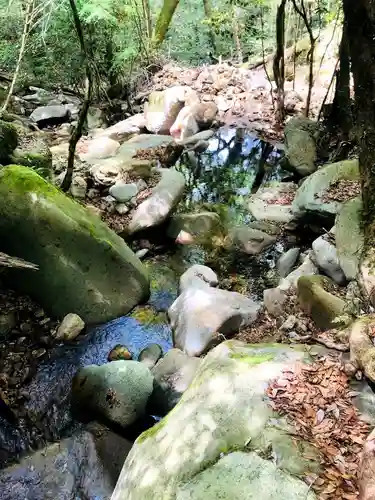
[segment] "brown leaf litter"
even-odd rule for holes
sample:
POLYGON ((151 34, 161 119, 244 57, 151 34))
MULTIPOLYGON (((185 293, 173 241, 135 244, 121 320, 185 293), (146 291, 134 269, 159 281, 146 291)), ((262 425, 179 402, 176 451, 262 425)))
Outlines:
POLYGON ((339 180, 330 184, 330 185, 321 198, 324 203, 339 202, 344 202, 349 200, 360 195, 361 189, 360 182, 356 180, 339 180))
POLYGON ((358 411, 352 403, 348 379, 337 357, 327 356, 321 358, 310 365, 299 363, 292 368, 284 371, 281 376, 270 384, 267 391, 271 406, 281 414, 285 415, 294 426, 296 434, 316 447, 321 455, 321 472, 319 476, 305 478, 317 495, 319 500, 358 500, 358 472, 361 452, 369 431, 369 425, 362 421, 358 411))

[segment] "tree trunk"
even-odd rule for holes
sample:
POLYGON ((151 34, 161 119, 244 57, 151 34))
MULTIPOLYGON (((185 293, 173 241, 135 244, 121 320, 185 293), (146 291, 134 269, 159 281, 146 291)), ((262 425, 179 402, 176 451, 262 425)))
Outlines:
POLYGON ((243 61, 242 49, 241 45, 240 36, 240 31, 237 13, 236 10, 236 6, 233 6, 232 11, 232 20, 233 38, 235 43, 236 51, 236 55, 237 61, 240 65, 243 61))
POLYGON ((375 43, 375 4, 373 0, 343 0, 345 20, 348 38, 355 92, 355 99, 357 114, 356 125, 360 147, 359 162, 361 177, 365 230, 367 237, 375 234, 375 43))
POLYGON ((152 24, 151 13, 150 4, 149 0, 142 0, 142 6, 145 24, 146 26, 147 39, 151 39, 152 33, 152 24))
POLYGON ((277 88, 276 119, 279 124, 283 123, 285 117, 284 100, 284 89, 285 73, 284 56, 285 34, 285 10, 286 0, 282 0, 277 10, 276 23, 276 42, 277 44, 276 53, 274 57, 273 66, 274 77, 277 88))
POLYGON ((158 48, 163 42, 167 33, 168 29, 174 13, 178 5, 179 0, 164 0, 163 5, 157 20, 156 23, 153 35, 153 43, 154 47, 158 48))
POLYGON ((81 50, 85 60, 86 66, 86 87, 84 101, 80 110, 77 123, 71 135, 69 143, 69 149, 67 171, 62 183, 61 188, 65 192, 69 190, 71 185, 74 169, 74 161, 76 146, 82 135, 83 128, 86 121, 89 107, 91 102, 94 79, 92 70, 86 47, 81 23, 76 5, 74 0, 69 0, 73 16, 76 31, 79 39, 81 50))
POLYGON ((347 141, 349 138, 349 133, 352 126, 352 118, 350 94, 350 63, 349 48, 347 34, 347 29, 344 22, 339 52, 339 67, 336 73, 336 86, 334 99, 332 105, 332 110, 329 119, 330 125, 342 132, 341 133, 341 139, 347 141))
POLYGON ((315 45, 316 40, 313 33, 312 24, 309 19, 306 9, 304 0, 301 0, 301 4, 299 7, 296 0, 292 0, 294 8, 303 20, 309 36, 310 42, 310 49, 309 53, 310 57, 309 72, 309 82, 308 93, 306 101, 305 116, 308 117, 310 109, 312 91, 314 80, 314 67, 315 45))
POLYGON ((28 0, 25 17, 20 49, 16 66, 8 93, 5 101, 2 107, 0 113, 0 117, 5 112, 9 104, 11 97, 12 97, 19 73, 22 61, 26 47, 27 38, 30 30, 30 26, 31 22, 33 9, 34 5, 34 0, 28 0))
MULTIPOLYGON (((210 0, 203 0, 203 4, 205 16, 209 22, 212 17, 212 12, 210 0)), ((213 30, 211 24, 209 24, 209 38, 212 50, 215 55, 216 55, 216 44, 215 35, 213 30)))

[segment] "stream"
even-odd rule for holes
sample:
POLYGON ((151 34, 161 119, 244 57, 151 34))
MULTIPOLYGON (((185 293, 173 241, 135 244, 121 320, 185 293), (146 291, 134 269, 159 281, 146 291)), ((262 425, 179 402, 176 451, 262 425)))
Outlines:
MULTIPOLYGON (((13 460, 26 451, 44 446, 46 441, 56 441, 71 433, 81 424, 74 419, 70 411, 70 389, 73 376, 80 367, 92 364, 106 364, 109 351, 117 344, 126 345, 136 360, 140 351, 152 343, 158 343, 166 353, 172 346, 172 334, 165 313, 177 295, 178 278, 193 263, 210 264, 206 249, 174 245, 168 253, 144 261, 150 271, 152 292, 147 306, 138 308, 130 315, 115 320, 93 329, 79 340, 55 347, 49 353, 48 358, 41 363, 35 376, 26 389, 25 418, 16 423, 11 422, 0 415, 0 464, 13 460)), ((214 205, 225 207, 229 215, 230 224, 245 223, 252 220, 245 206, 246 198, 259 187, 269 182, 283 180, 286 176, 279 166, 282 150, 263 141, 243 130, 228 129, 219 131, 209 142, 208 149, 194 158, 192 165, 188 157, 184 157, 176 167, 185 174, 187 185, 186 196, 180 204, 178 211, 191 211, 195 207, 214 205)), ((264 289, 270 284, 262 279, 274 266, 278 257, 288 246, 296 244, 293 237, 291 242, 282 239, 274 248, 256 259, 246 256, 230 260, 217 270, 221 278, 232 275, 245 284, 244 290, 258 300, 264 289)))

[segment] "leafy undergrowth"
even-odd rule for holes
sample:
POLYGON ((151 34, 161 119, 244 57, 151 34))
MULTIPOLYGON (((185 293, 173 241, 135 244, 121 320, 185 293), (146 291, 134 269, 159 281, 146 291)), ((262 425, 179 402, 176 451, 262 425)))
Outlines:
POLYGON ((361 452, 369 431, 369 425, 360 420, 359 412, 354 406, 351 399, 354 395, 350 389, 347 378, 337 357, 327 356, 315 361, 312 365, 298 364, 290 370, 284 371, 281 376, 270 384, 267 391, 271 406, 280 413, 286 416, 290 422, 294 425, 296 434, 308 441, 320 451, 322 458, 322 471, 320 475, 315 477, 310 475, 305 479, 316 493, 319 500, 354 500, 359 498, 358 493, 357 476, 361 452))

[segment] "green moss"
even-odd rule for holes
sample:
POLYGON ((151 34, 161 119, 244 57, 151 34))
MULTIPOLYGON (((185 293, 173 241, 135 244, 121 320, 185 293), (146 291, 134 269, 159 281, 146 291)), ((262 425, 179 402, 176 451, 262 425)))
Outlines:
POLYGON ((162 324, 166 322, 166 318, 164 313, 158 313, 154 311, 152 307, 145 306, 143 307, 136 307, 132 312, 130 316, 145 325, 158 324, 162 324))
MULTIPOLYGON (((145 431, 137 438, 136 443, 140 444, 144 442, 148 439, 154 437, 165 425, 167 421, 167 417, 165 417, 149 429, 145 431)), ((167 414, 170 415, 173 411, 173 410, 167 414)))
POLYGON ((9 158, 11 154, 16 148, 18 144, 18 138, 17 131, 14 125, 10 123, 0 119, 0 162, 4 164, 9 162, 9 158))
POLYGON ((32 168, 40 175, 46 179, 51 179, 52 171, 52 155, 48 150, 44 153, 28 152, 24 152, 16 150, 11 157, 12 162, 16 164, 32 168))
POLYGON ((243 353, 230 353, 230 358, 238 360, 251 366, 253 366, 264 363, 265 362, 272 361, 275 357, 271 354, 258 354, 250 355, 243 353))

